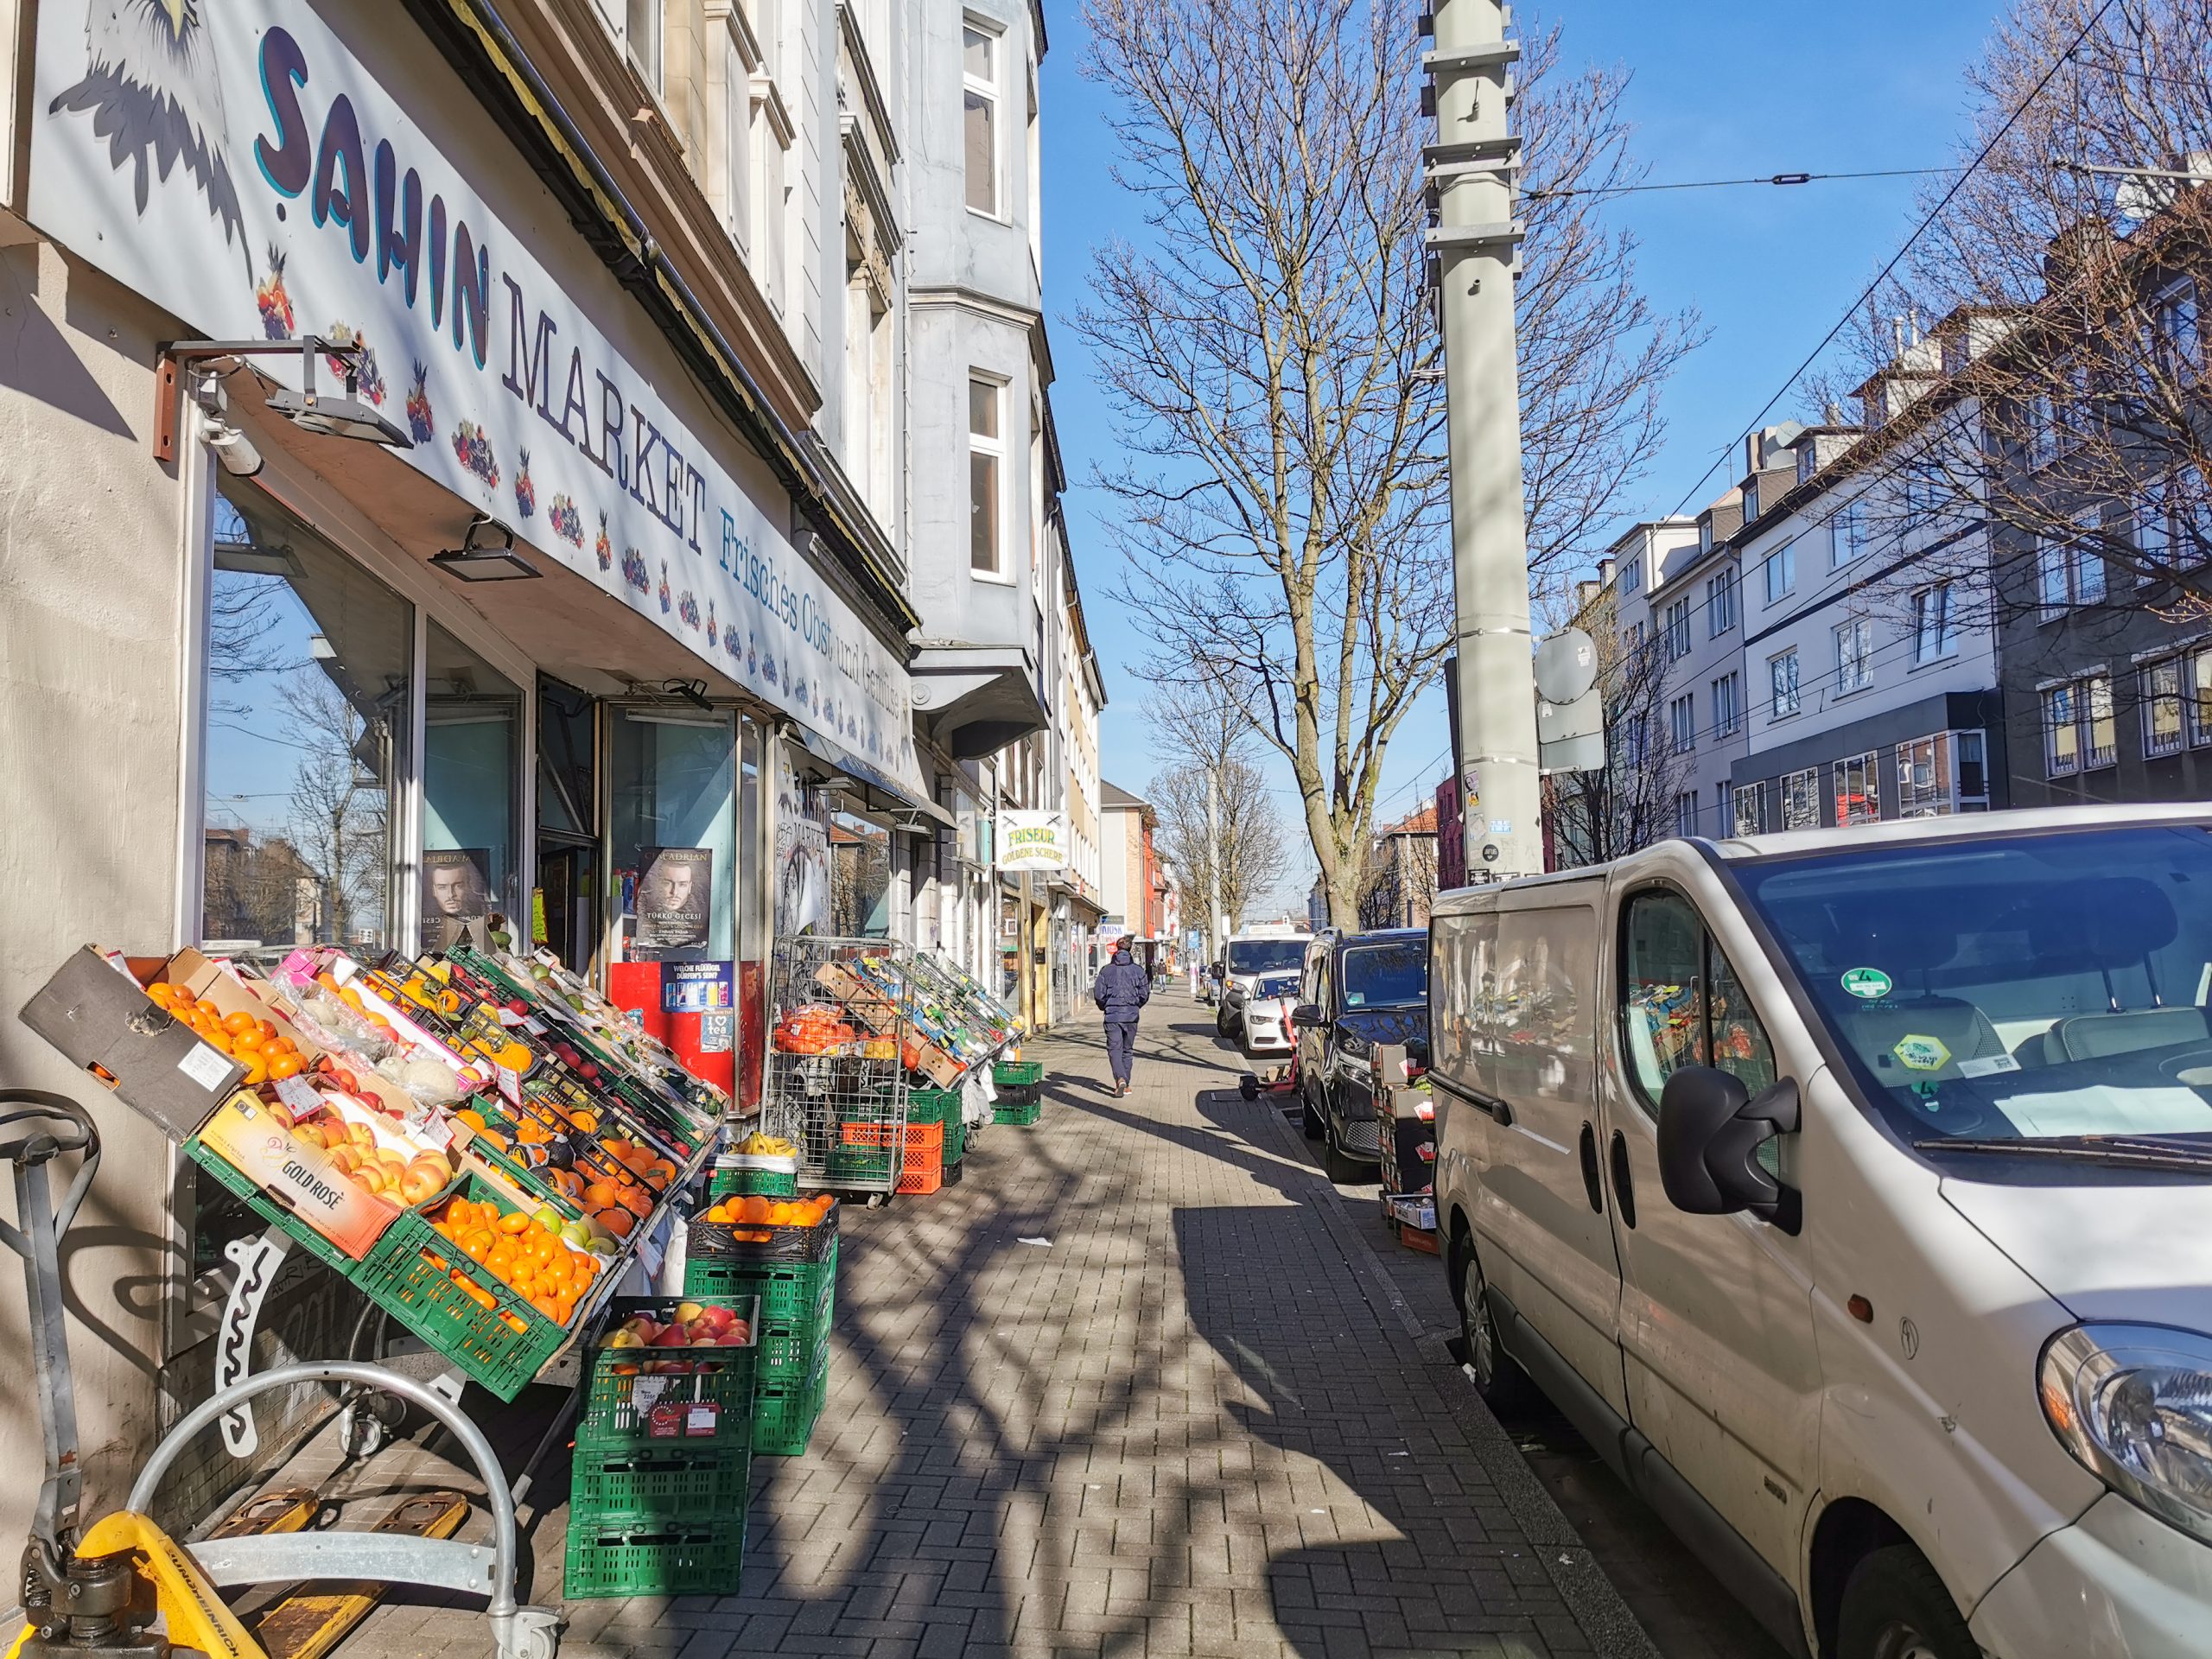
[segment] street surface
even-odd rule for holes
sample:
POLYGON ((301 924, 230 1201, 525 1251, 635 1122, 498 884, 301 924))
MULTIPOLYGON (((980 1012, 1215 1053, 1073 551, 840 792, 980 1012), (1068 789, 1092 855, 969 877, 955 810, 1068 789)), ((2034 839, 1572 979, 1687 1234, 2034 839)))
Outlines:
MULTIPOLYGON (((842 1654, 876 1659, 1068 1655, 1355 1659, 1363 1655, 1609 1656, 1764 1659, 1777 1650, 1556 1420, 1499 1427, 1446 1348, 1457 1328, 1439 1262, 1389 1241, 1368 1189, 1330 1187, 1275 1103, 1236 1097, 1237 1057, 1214 1039, 1210 1016, 1170 991, 1146 1020, 1133 1095, 1112 1100, 1097 1033, 1029 1046, 1047 1067, 1046 1109, 1037 1128, 987 1129, 958 1186, 846 1217, 831 1400, 805 1459, 758 1459, 741 1595, 568 1605, 565 1656, 842 1654)), ((481 1617, 424 1602, 384 1607, 347 1645, 356 1656, 482 1653, 481 1617)), ((565 1509, 527 1519, 540 1602, 559 1584, 565 1509)))

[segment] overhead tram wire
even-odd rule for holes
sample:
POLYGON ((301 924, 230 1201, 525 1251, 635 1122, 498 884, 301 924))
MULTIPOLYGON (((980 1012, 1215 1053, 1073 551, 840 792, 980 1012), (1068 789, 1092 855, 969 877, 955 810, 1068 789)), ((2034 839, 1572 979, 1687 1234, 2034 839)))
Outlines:
POLYGON ((2064 51, 2056 55, 2036 83, 2007 115, 2004 122, 1980 149, 1873 278, 1726 448, 1722 450, 1688 488, 1670 517, 1681 514, 1718 469, 1805 374, 1893 273, 1899 264, 1939 218, 1973 175, 1979 170, 2065 64, 2071 60, 2116 1, 2102 0, 2064 51))
POLYGON ((1817 182, 1938 175, 1960 170, 1954 168, 1911 168, 1831 173, 1788 172, 1763 176, 1551 189, 1529 189, 1521 193, 1529 200, 1560 200, 1572 197, 1601 196, 1752 186, 1792 187, 1817 182))

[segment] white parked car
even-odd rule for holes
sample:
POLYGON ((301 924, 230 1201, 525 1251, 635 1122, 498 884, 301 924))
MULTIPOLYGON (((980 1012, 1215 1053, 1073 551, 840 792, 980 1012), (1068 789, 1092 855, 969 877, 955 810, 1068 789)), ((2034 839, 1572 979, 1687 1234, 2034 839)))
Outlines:
POLYGON ((2004 813, 1710 842, 1671 840, 1608 866, 1446 895, 1433 918, 1431 1078, 1438 1110, 1437 1212, 1477 1382, 1495 1403, 1537 1385, 1792 1651, 1841 1659, 2044 1659, 2068 1654, 2176 1659, 2212 1651, 2212 815, 2203 806, 2004 813))
POLYGON ((1300 975, 1293 971, 1258 976, 1254 991, 1246 1000, 1241 1027, 1243 1051, 1249 1056, 1287 1055, 1295 1045, 1289 1014, 1298 1001, 1300 975))

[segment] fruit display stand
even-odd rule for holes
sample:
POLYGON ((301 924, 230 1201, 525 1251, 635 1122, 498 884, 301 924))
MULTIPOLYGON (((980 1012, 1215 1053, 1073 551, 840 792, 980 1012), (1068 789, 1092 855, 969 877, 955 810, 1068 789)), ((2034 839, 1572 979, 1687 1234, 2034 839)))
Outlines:
POLYGON ((905 1128, 908 1069, 931 1063, 911 1033, 907 978, 899 966, 906 948, 882 939, 829 939, 804 936, 776 943, 766 1001, 770 1026, 763 1084, 762 1128, 798 1147, 798 1186, 890 1195, 898 1179, 899 1137, 905 1128))

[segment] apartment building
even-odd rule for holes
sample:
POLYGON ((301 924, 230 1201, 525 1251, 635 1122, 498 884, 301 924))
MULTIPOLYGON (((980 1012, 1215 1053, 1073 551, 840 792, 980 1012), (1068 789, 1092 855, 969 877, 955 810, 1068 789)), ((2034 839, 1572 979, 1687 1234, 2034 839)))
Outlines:
POLYGON ((1732 766, 1744 752, 1745 737, 1740 561, 1731 539, 1740 523, 1742 492, 1733 490, 1695 516, 1694 546, 1680 544, 1680 520, 1666 524, 1669 550, 1662 561, 1660 580, 1647 595, 1656 689, 1647 700, 1656 729, 1646 746, 1653 765, 1664 768, 1665 823, 1675 835, 1727 834, 1732 824, 1732 766))

